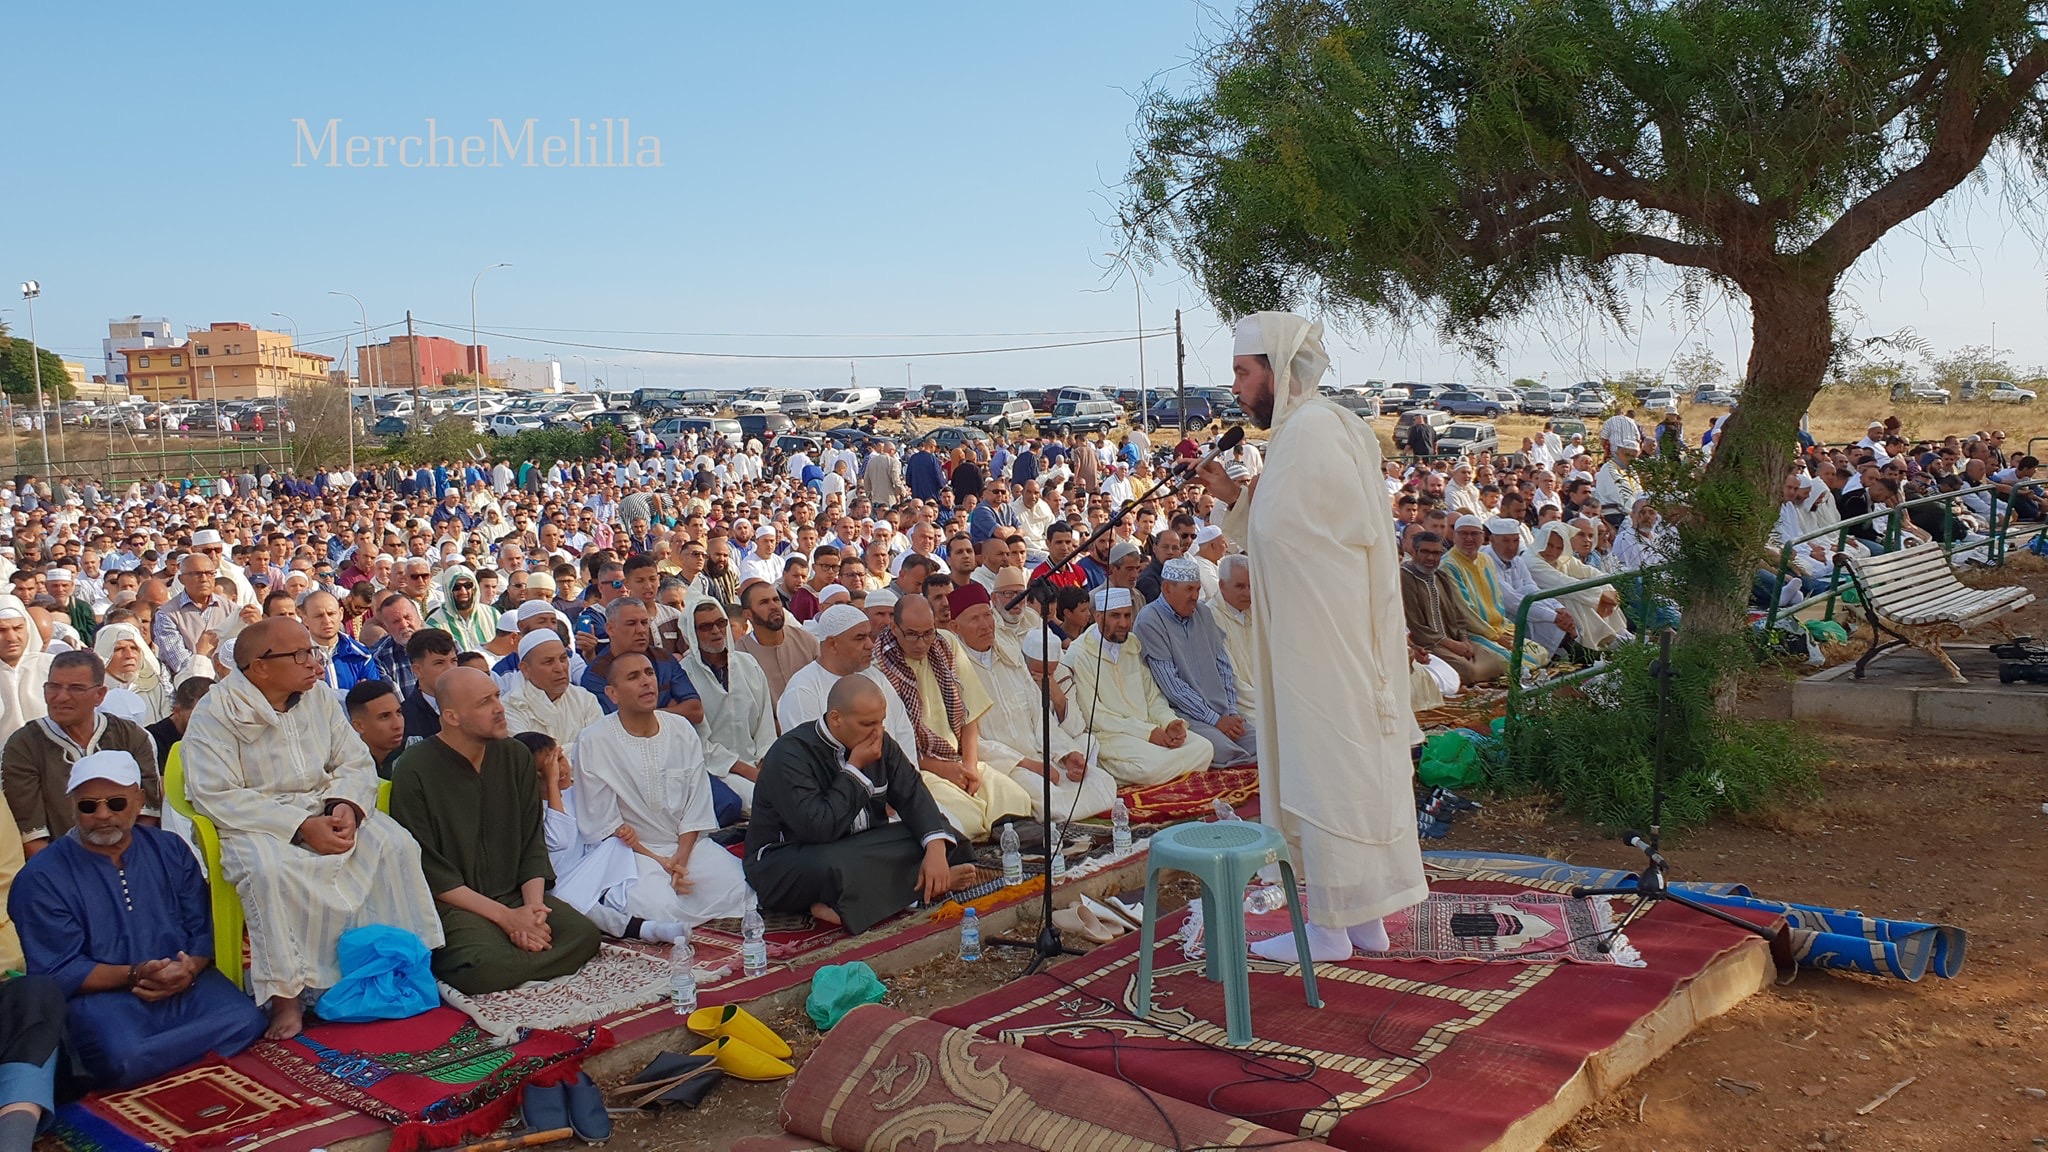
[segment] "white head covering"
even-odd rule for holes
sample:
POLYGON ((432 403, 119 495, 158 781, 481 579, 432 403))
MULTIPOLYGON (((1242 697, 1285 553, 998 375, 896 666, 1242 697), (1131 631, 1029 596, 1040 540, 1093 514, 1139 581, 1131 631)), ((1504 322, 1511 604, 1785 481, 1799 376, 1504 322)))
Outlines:
POLYGON ((1134 601, 1130 589, 1104 585, 1093 593, 1093 603, 1096 611, 1101 612, 1131 607, 1134 601))
POLYGON ((140 786, 142 769, 131 752, 117 750, 105 750, 83 756, 74 763, 67 784, 67 792, 75 792, 84 784, 93 780, 104 780, 123 786, 140 786))
POLYGON ((1276 432, 1301 405, 1317 397, 1317 385, 1330 363, 1322 345, 1323 325, 1286 312, 1260 312, 1242 318, 1237 325, 1236 350, 1237 355, 1263 354, 1270 360, 1274 375, 1274 402, 1272 427, 1276 432))
POLYGON ((1486 522, 1485 528, 1490 534, 1503 535, 1518 535, 1521 529, 1520 523, 1512 519, 1503 517, 1495 517, 1486 522))
POLYGON ((219 545, 224 543, 219 531, 209 528, 193 531, 191 538, 191 547, 195 550, 208 546, 219 545))
POLYGON ((1486 522, 1476 515, 1468 513, 1458 517, 1453 526, 1454 530, 1461 530, 1467 528, 1486 528, 1486 522))
POLYGON ((1539 556, 1547 550, 1551 537, 1562 537, 1567 550, 1578 530, 1562 519, 1547 523, 1535 533, 1534 550, 1539 556))
POLYGON ((892 607, 898 603, 900 598, 895 591, 887 587, 882 587, 871 590, 867 594, 864 602, 865 608, 872 609, 882 607, 892 607))
POLYGON ((517 609, 510 609, 498 614, 495 632, 501 635, 518 633, 519 613, 517 609))
POLYGON ((1224 531, 1219 527, 1212 524, 1204 524, 1197 531, 1194 543, 1196 547, 1201 547, 1222 537, 1224 531))
POLYGON ((135 689, 144 694, 152 693, 162 685, 162 668, 156 654, 137 626, 126 622, 118 622, 101 627, 96 633, 92 647, 104 665, 109 662, 116 646, 123 639, 133 642, 140 650, 140 662, 132 684, 135 689))
POLYGON ((824 591, 820 593, 818 599, 821 606, 836 604, 843 601, 850 601, 851 592, 842 584, 835 582, 826 587, 824 591))
POLYGON ((517 611, 515 620, 516 624, 521 625, 544 616, 556 615, 556 610, 545 600, 529 600, 522 604, 517 611))
POLYGON ((551 629, 540 629, 522 636, 517 649, 518 654, 522 661, 535 649, 548 643, 563 644, 562 638, 551 629))
POLYGON ((1200 583, 1200 567, 1191 560, 1182 557, 1165 561, 1161 567, 1161 582, 1184 583, 1200 583))
POLYGON ((1052 663, 1058 662, 1063 654, 1063 648, 1059 641, 1046 635, 1042 630, 1035 629, 1024 634, 1021 639, 1022 656, 1029 660, 1052 663), (1046 646, 1049 641, 1052 647, 1050 657, 1046 646))
POLYGON ((815 619, 817 635, 820 640, 830 639, 851 629, 868 623, 868 618, 863 611, 848 604, 833 604, 815 619))

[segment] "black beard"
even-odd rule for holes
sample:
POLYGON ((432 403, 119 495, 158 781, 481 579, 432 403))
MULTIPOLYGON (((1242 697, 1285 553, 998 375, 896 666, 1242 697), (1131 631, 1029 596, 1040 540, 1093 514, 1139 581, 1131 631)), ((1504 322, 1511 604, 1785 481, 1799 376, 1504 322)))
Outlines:
POLYGON ((1245 409, 1246 413, 1251 419, 1255 427, 1263 430, 1271 428, 1274 404, 1273 398, 1269 395, 1263 401, 1257 402, 1245 409))

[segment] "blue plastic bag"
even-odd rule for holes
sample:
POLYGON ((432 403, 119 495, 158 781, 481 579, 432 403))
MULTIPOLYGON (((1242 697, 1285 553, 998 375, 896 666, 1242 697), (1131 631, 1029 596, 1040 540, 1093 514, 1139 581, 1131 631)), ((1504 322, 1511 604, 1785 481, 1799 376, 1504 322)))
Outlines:
POLYGON ((336 948, 341 977, 319 1000, 316 1011, 321 1018, 330 1022, 351 1023, 407 1018, 437 1007, 439 1000, 438 988, 432 973, 430 952, 418 938, 407 931, 382 925, 370 925, 350 930, 342 935, 336 948))

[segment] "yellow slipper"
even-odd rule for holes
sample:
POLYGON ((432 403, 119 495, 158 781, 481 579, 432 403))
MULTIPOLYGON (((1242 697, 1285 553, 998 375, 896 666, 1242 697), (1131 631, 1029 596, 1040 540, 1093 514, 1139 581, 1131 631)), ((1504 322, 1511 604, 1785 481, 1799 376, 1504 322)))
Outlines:
POLYGON ((746 1043, 728 1036, 721 1036, 691 1053, 694 1056, 711 1056, 717 1067, 735 1078, 752 1081, 772 1081, 792 1076, 795 1070, 792 1065, 746 1043))
POLYGON ((793 1054, 789 1045, 763 1023, 739 1006, 729 1004, 697 1009, 688 1016, 686 1023, 690 1030, 709 1038, 728 1037, 741 1041, 770 1056, 786 1060, 793 1054))

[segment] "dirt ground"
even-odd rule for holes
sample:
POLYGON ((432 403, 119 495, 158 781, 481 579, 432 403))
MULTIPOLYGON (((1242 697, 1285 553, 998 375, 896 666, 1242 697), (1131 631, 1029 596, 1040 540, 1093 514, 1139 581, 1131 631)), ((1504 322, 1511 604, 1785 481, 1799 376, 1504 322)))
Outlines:
MULTIPOLYGON (((1741 881, 1761 895, 1901 919, 1959 925, 1969 933, 1967 958, 1958 979, 1905 982, 1808 971, 1707 1024, 1624 1088, 1582 1115, 1550 1141, 1551 1152, 1711 1152, 2031 1149, 2048 1145, 2048 947, 2040 845, 2048 835, 2048 736, 1968 742, 1871 731, 1827 732, 1833 753, 1821 797, 1666 838, 1676 878, 1741 881), (1909 1077, 1913 1081, 1866 1116, 1856 1112, 1909 1077)), ((1640 856, 1610 835, 1531 800, 1495 800, 1431 848, 1500 850, 1604 866, 1631 867, 1640 856)), ((614 1144, 632 1149, 724 1149, 742 1136, 775 1132, 782 1085, 727 1082, 697 1111, 621 1119, 614 1144)), ((943 958, 888 980, 890 1005, 921 1015, 972 998, 1015 976, 1022 955, 991 950, 979 964, 943 958)), ((2005 572, 1968 575, 1973 582, 2025 582, 2042 598, 2018 622, 2020 630, 2048 636, 2048 561, 2016 555, 2005 572)), ((768 1017, 802 1059, 821 1038, 799 1008, 768 1017)), ((1745 709, 1788 706, 1780 693, 1745 704, 1745 709)), ((1190 893, 1177 889, 1165 903, 1177 908, 1190 893)))

